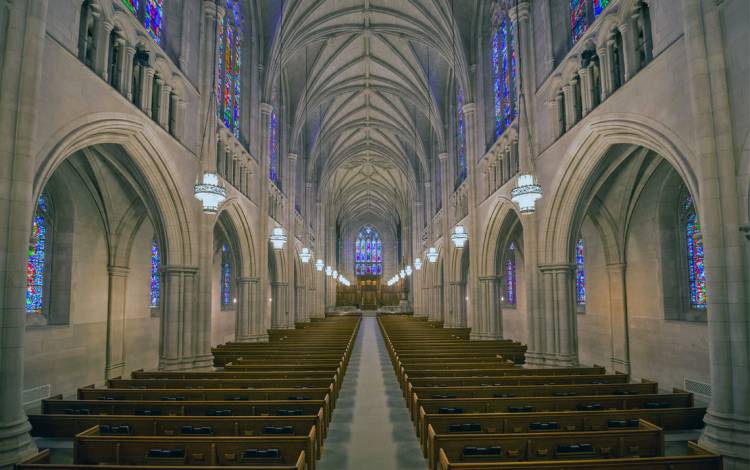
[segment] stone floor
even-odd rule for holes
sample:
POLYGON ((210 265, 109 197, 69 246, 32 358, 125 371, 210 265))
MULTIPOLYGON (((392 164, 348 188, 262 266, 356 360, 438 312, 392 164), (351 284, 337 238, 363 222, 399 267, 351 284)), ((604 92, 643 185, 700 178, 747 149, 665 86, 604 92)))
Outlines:
POLYGON ((418 470, 427 468, 427 462, 423 457, 380 331, 375 317, 363 317, 360 329, 324 445, 322 458, 318 466, 319 470, 338 470, 399 469, 418 470))

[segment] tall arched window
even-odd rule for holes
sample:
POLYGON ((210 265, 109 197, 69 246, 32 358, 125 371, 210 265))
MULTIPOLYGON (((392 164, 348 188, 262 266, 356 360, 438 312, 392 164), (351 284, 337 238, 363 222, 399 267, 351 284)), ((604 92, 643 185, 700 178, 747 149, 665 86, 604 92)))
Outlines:
POLYGON ((504 274, 505 278, 504 283, 504 302, 509 305, 515 306, 517 302, 517 291, 516 254, 515 242, 511 242, 508 247, 505 259, 504 274))
POLYGON ((41 196, 38 200, 32 223, 26 271, 26 313, 31 314, 42 314, 46 299, 45 295, 49 261, 50 255, 49 251, 50 227, 49 213, 46 196, 41 196))
POLYGON ((507 15, 498 13, 493 20, 492 57, 493 88, 495 103, 495 138, 499 137, 515 118, 516 112, 515 92, 516 72, 516 58, 513 44, 514 24, 507 15))
POLYGON ((355 274, 358 276, 373 275, 380 276, 383 272, 383 258, 382 241, 379 232, 373 227, 368 225, 360 230, 357 237, 355 247, 355 274))
POLYGON ((466 159, 465 126, 463 108, 464 100, 463 91, 461 87, 458 88, 456 103, 456 134, 457 166, 457 171, 456 186, 463 182, 467 173, 466 159))
POLYGON ((163 6, 164 0, 121 0, 129 11, 139 19, 148 33, 155 42, 160 43, 163 29, 163 6))
POLYGON ((240 137, 240 108, 241 74, 242 17, 240 0, 226 0, 224 17, 218 25, 217 77, 216 82, 217 109, 220 119, 229 130, 238 138, 240 137))
POLYGON ((160 306, 161 283, 160 273, 161 265, 161 256, 159 246, 157 241, 153 239, 151 246, 151 253, 150 258, 151 262, 150 283, 150 299, 149 304, 150 308, 156 308, 160 306))
POLYGON ((585 273, 584 266, 584 242, 582 238, 579 238, 576 243, 575 250, 576 278, 576 303, 579 305, 585 305, 586 303, 585 273))
POLYGON ((81 6, 79 32, 79 41, 78 46, 79 58, 84 64, 90 68, 94 69, 94 62, 96 55, 96 43, 95 39, 96 25, 95 6, 90 0, 86 0, 81 6))
POLYGON ((229 306, 232 302, 232 289, 231 276, 232 270, 231 251, 227 244, 222 244, 221 267, 220 277, 221 287, 221 306, 229 306))
POLYGON ((690 301, 690 307, 697 309, 705 309, 707 305, 707 295, 705 274, 704 267, 704 254, 701 228, 692 198, 689 195, 684 202, 683 206, 685 217, 684 233, 686 242, 688 277, 688 282, 690 301))
POLYGON ((571 35, 571 44, 574 45, 583 35, 586 31, 588 27, 604 10, 610 2, 610 0, 569 0, 570 27, 571 35))
POLYGON ((273 110, 271 113, 269 127, 269 177, 278 187, 279 183, 279 177, 278 146, 278 133, 277 131, 278 125, 276 113, 273 110))

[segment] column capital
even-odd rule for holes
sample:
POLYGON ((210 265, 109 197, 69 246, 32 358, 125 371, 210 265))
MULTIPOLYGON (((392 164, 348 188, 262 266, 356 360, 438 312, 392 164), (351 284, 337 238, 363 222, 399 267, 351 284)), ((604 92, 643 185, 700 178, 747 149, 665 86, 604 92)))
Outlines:
POLYGON ((270 104, 266 103, 260 103, 260 113, 269 115, 273 112, 273 108, 270 104))
POLYGON ((448 157, 448 153, 441 153, 437 155, 440 162, 444 162, 447 161, 448 157))
POLYGON ((490 275, 478 276, 478 279, 482 282, 494 282, 498 281, 502 279, 502 276, 493 274, 494 275, 490 275))
POLYGON ((542 273, 547 273, 570 272, 575 268, 575 264, 563 263, 557 264, 540 264, 538 267, 542 273))
POLYGON ((472 102, 468 103, 465 103, 462 108, 463 113, 466 115, 470 114, 474 114, 476 110, 476 104, 472 102))
POLYGON ((238 278, 238 280, 239 283, 257 283, 259 282, 259 278, 257 277, 242 277, 238 278))
POLYGON ((127 277, 129 273, 129 267, 125 266, 113 266, 111 265, 107 267, 109 275, 111 276, 122 277, 127 277))
POLYGON ((172 274, 180 273, 195 274, 199 272, 199 266, 175 265, 163 265, 162 268, 162 272, 172 274))
POLYGON ((296 162, 298 158, 298 155, 295 153, 291 153, 291 152, 287 154, 287 157, 290 162, 296 162))
POLYGON ((211 20, 215 20, 218 16, 222 20, 224 13, 224 7, 213 0, 204 0, 203 4, 203 8, 204 14, 207 18, 211 20))

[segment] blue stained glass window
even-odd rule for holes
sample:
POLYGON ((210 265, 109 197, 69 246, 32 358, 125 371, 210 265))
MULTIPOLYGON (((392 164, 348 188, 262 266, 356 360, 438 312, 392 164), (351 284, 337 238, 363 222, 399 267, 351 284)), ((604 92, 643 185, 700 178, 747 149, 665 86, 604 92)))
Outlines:
POLYGON ((592 1, 594 17, 598 17, 601 12, 607 7, 610 1, 611 0, 594 0, 592 1))
POLYGON ((164 0, 122 0, 122 2, 129 11, 140 20, 149 35, 156 43, 160 43, 163 30, 163 6, 164 0))
POLYGON ((277 118, 275 112, 272 112, 270 117, 269 142, 269 176, 271 180, 278 185, 279 181, 278 162, 278 147, 277 118))
POLYGON ((382 242, 379 232, 372 226, 369 225, 364 227, 359 231, 355 244, 355 274, 359 276, 366 275, 382 275, 383 269, 382 263, 383 259, 382 254, 382 242))
POLYGON ((221 270, 221 305, 226 306, 232 304, 231 273, 232 268, 231 265, 231 252, 227 244, 222 245, 221 270))
POLYGON ((704 254, 701 228, 693 202, 692 198, 688 197, 684 203, 687 215, 685 230, 687 253, 689 290, 690 294, 690 303, 692 308, 701 309, 705 309, 707 305, 707 294, 704 261, 704 254))
POLYGON ((507 16, 495 17, 495 23, 493 27, 492 55, 493 88, 495 104, 495 136, 499 137, 502 133, 511 123, 516 115, 516 94, 515 90, 516 76, 516 55, 514 45, 514 24, 507 16))
POLYGON ((465 126, 463 108, 464 101, 463 90, 459 87, 457 95, 457 146, 457 178, 456 185, 460 184, 465 178, 467 173, 466 158, 465 126))
POLYGON ((571 43, 574 44, 581 38, 587 29, 586 6, 586 0, 569 0, 570 23, 571 33, 571 43))
POLYGON ((151 262, 150 285, 150 300, 149 304, 151 308, 157 308, 160 304, 160 298, 161 288, 160 279, 161 257, 159 246, 156 240, 153 240, 151 246, 151 262))
POLYGON ((37 206, 32 223, 31 236, 29 245, 28 256, 26 271, 26 309, 27 313, 40 313, 44 306, 44 294, 48 259, 49 227, 47 203, 44 195, 37 200, 37 206))
POLYGON ((517 292, 516 255, 516 248, 514 242, 511 242, 506 253, 505 268, 505 288, 504 299, 506 304, 512 305, 516 305, 517 301, 517 292))
POLYGON ((241 84, 241 57, 243 17, 240 0, 225 0, 225 13, 222 20, 217 26, 217 40, 216 89, 218 117, 231 132, 238 138, 240 137, 240 106, 241 84))
POLYGON ((584 268, 584 242, 582 238, 579 238, 576 243, 575 250, 576 276, 576 302, 580 305, 586 305, 585 273, 584 268))

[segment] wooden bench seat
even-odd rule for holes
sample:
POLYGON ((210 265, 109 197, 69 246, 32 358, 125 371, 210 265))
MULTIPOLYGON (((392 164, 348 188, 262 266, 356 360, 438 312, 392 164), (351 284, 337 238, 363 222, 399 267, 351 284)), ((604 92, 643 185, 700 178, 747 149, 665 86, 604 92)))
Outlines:
POLYGON ((428 414, 449 414, 504 413, 550 412, 557 411, 586 411, 673 408, 685 408, 693 406, 693 396, 688 393, 676 393, 672 394, 653 394, 614 396, 607 395, 597 396, 549 397, 482 398, 477 398, 450 400, 438 399, 424 399, 420 400, 416 422, 418 437, 422 436, 426 431, 424 416, 428 414))
MULTIPOLYGON (((16 470, 153 470, 157 468, 152 465, 111 465, 98 463, 91 465, 85 465, 50 463, 50 458, 49 449, 45 449, 35 456, 16 465, 16 470)), ((306 457, 304 451, 300 451, 295 460, 293 456, 283 459, 293 463, 270 464, 266 465, 262 464, 257 464, 237 466, 181 465, 162 465, 158 466, 158 470, 305 470, 306 464, 306 457)))
POLYGON ((413 388, 411 397, 407 404, 413 417, 418 408, 422 399, 432 399, 443 400, 447 403, 453 400, 468 398, 496 398, 529 397, 559 397, 613 395, 633 395, 654 394, 658 393, 658 385, 654 382, 645 382, 641 383, 607 383, 597 384, 593 383, 573 384, 532 384, 492 386, 413 388))
POLYGON ((548 430, 574 432, 585 432, 605 430, 612 426, 625 426, 640 419, 647 421, 665 430, 689 430, 702 428, 706 408, 673 408, 671 409, 643 409, 592 411, 582 412, 577 411, 538 413, 502 413, 461 415, 457 416, 433 414, 425 414, 424 421, 427 430, 421 437, 420 442, 426 458, 430 452, 435 460, 437 457, 437 449, 434 445, 435 436, 453 434, 469 435, 488 433, 493 434, 502 434, 540 432, 548 430))
POLYGON ((695 443, 689 442, 689 455, 662 457, 578 460, 568 461, 555 460, 527 462, 461 462, 451 461, 443 450, 439 450, 439 470, 446 470, 582 470, 593 469, 608 470, 721 470, 721 457, 702 448, 695 443))
POLYGON ((251 465, 255 463, 271 466, 275 464, 288 465, 295 462, 301 451, 305 453, 306 469, 315 470, 316 458, 306 453, 312 446, 315 436, 254 436, 250 437, 226 436, 137 436, 101 434, 99 425, 76 435, 74 443, 74 463, 88 465, 100 463, 108 464, 143 465, 219 465, 251 465), (270 449, 276 449, 275 453, 269 453, 270 449))
MULTIPOLYGON (((201 427, 210 427, 215 435, 239 436, 262 435, 265 427, 292 427, 296 435, 307 435, 312 427, 316 426, 318 419, 314 416, 164 416, 99 415, 43 414, 45 415, 29 415, 29 420, 32 426, 31 436, 58 438, 70 438, 96 425, 127 426, 137 435, 179 435, 184 426, 201 427)), ((318 450, 322 447, 324 435, 320 432, 316 432, 318 450)))
MULTIPOLYGON (((598 458, 603 459, 636 457, 640 458, 662 456, 664 452, 664 438, 662 429, 646 421, 638 420, 635 427, 611 429, 595 432, 569 432, 565 431, 506 434, 445 434, 435 435, 434 447, 443 451, 449 462, 487 462, 584 459, 598 458), (474 449, 486 449, 488 453, 474 452, 474 449)), ((428 463, 430 469, 437 469, 439 464, 439 453, 429 454, 428 463)))
POLYGON ((290 415, 313 416, 317 418, 316 426, 325 436, 327 431, 328 423, 324 400, 295 401, 289 400, 247 401, 242 402, 224 401, 151 401, 124 400, 118 401, 78 400, 46 399, 42 401, 42 414, 58 414, 79 415, 83 414, 112 415, 173 416, 279 416, 290 415))

